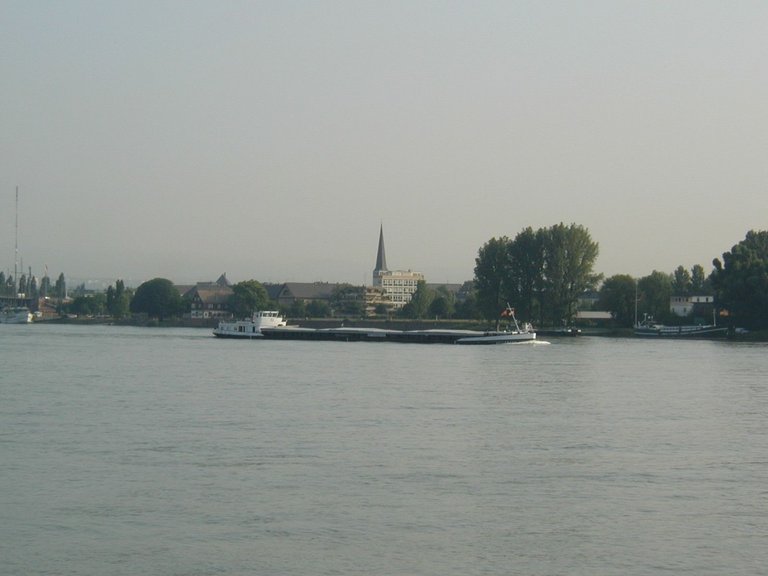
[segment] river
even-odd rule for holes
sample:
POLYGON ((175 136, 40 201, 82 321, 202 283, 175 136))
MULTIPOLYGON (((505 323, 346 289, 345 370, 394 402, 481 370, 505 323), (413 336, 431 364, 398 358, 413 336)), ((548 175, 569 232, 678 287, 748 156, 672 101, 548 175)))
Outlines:
POLYGON ((0 328, 0 575, 426 575, 765 574, 768 554, 768 344, 656 341, 586 337, 550 339, 552 344, 480 346, 217 340, 206 330, 38 324, 0 328))

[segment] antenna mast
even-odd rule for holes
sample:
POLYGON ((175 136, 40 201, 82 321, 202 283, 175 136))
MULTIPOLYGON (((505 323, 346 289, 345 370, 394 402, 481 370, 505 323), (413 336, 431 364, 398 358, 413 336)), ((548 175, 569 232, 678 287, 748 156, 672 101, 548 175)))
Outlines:
POLYGON ((19 253, 18 246, 18 211, 19 193, 18 186, 16 186, 15 207, 15 248, 14 271, 14 283, 18 288, 18 257, 19 253))

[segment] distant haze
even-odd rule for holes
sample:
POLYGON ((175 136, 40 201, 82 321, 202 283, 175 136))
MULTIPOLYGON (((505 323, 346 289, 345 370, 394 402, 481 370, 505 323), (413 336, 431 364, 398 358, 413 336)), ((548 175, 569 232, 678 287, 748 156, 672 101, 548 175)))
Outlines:
POLYGON ((132 279, 135 283, 160 275, 180 283, 215 279, 225 271, 231 280, 370 282, 382 222, 389 268, 422 271, 430 283, 471 280, 476 252, 490 238, 565 222, 584 225, 600 245, 597 272, 638 276, 700 263, 709 272, 712 260, 741 240, 749 229, 766 229, 768 168, 768 69, 765 58, 768 3, 761 1, 601 1, 377 2, 359 1, 73 2, 4 1, 0 12, 0 268, 14 270, 14 186, 20 186, 19 247, 25 270, 75 278, 132 279))

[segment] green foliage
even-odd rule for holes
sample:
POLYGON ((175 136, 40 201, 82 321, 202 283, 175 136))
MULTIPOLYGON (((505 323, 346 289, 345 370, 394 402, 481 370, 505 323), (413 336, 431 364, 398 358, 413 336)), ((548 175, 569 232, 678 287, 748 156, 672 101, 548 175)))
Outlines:
POLYGON ((376 315, 381 316, 387 316, 390 310, 390 308, 385 304, 381 303, 376 305, 374 311, 376 315))
POLYGON ((457 302, 453 315, 454 318, 466 319, 471 320, 476 320, 481 318, 481 314, 477 305, 477 299, 475 294, 471 293, 465 297, 462 301, 457 302))
POLYGON ((692 278, 690 273, 682 265, 677 267, 673 274, 672 281, 672 294, 676 296, 689 296, 692 292, 692 278))
POLYGON ((749 231, 744 240, 732 247, 731 251, 724 253, 722 263, 718 258, 713 261, 714 270, 710 277, 718 306, 728 311, 734 325, 751 329, 768 329, 768 231, 749 231))
POLYGON ((67 297, 66 281, 63 273, 60 274, 56 281, 54 288, 54 293, 55 297, 59 299, 63 299, 67 297))
POLYGON ((711 285, 705 274, 704 268, 701 265, 697 264, 691 268, 691 294, 698 295, 711 294, 711 285))
POLYGON ((304 318, 308 316, 307 310, 307 306, 303 300, 294 300, 286 310, 285 312, 288 317, 295 318, 304 318))
POLYGON ((17 292, 16 287, 15 280, 12 274, 10 274, 6 277, 4 273, 0 271, 0 295, 9 296, 16 296, 17 292))
POLYGON ((364 314, 365 304, 365 286, 356 286, 349 284, 341 284, 333 289, 330 300, 330 305, 333 310, 334 315, 339 315, 351 317, 359 317, 364 314))
POLYGON ((452 307, 448 299, 444 296, 438 295, 431 302, 428 309, 428 316, 440 319, 450 318, 452 314, 452 307))
POLYGON ((615 275, 605 280, 600 290, 599 301, 599 305, 601 309, 611 312, 616 323, 620 326, 631 327, 634 322, 636 290, 637 286, 635 279, 628 275, 615 275))
POLYGON ((510 247, 511 241, 506 237, 492 238, 480 248, 476 261, 474 281, 477 298, 477 306, 483 317, 492 321, 497 321, 501 311, 505 306, 512 277, 510 257, 510 247))
POLYGON ((658 321, 663 322, 671 317, 670 306, 670 301, 672 294, 672 290, 673 280, 671 275, 654 270, 650 275, 642 278, 638 282, 638 312, 640 320, 647 315, 651 316, 658 321))
POLYGON ((567 226, 561 223, 544 232, 544 280, 543 284, 544 302, 542 318, 558 325, 563 320, 567 323, 571 322, 576 312, 576 305, 580 294, 589 289, 594 289, 602 276, 592 272, 599 250, 598 244, 593 242, 587 228, 574 224, 567 226))
POLYGON ((586 290, 595 288, 601 277, 592 271, 599 251, 598 244, 593 242, 587 229, 574 223, 568 226, 561 223, 548 229, 540 229, 534 232, 530 227, 523 230, 511 241, 506 237, 490 239, 479 251, 476 262, 474 278, 478 309, 487 320, 498 320, 499 315, 508 302, 517 309, 519 318, 526 320, 531 319, 537 314, 541 323, 547 322, 559 325, 563 320, 570 322, 575 314, 579 296, 586 290))
POLYGON ((450 318, 455 314, 456 298, 454 293, 449 290, 444 286, 439 286, 434 292, 432 300, 429 305, 428 312, 429 317, 441 318, 443 319, 450 318))
POLYGON ((70 314, 81 316, 101 316, 105 314, 107 310, 106 301, 106 295, 102 293, 88 295, 81 295, 74 298, 72 302, 65 307, 65 311, 70 314))
POLYGON ((510 287, 505 302, 514 303, 517 315, 521 318, 530 319, 541 316, 540 297, 543 292, 545 256, 544 251, 544 243, 547 231, 543 229, 534 231, 531 227, 527 227, 516 236, 509 248, 511 271, 511 278, 510 287))
POLYGON ((109 286, 106 293, 106 307, 109 314, 118 319, 128 316, 130 307, 130 292, 126 291, 123 280, 117 280, 115 286, 109 286))
POLYGON ((435 297, 435 292, 427 286, 425 281, 420 280, 417 285, 417 289, 413 294, 410 301, 402 308, 402 313, 405 317, 413 319, 421 319, 427 317, 430 305, 435 297))
POLYGON ((161 321, 165 318, 180 315, 185 308, 181 296, 171 281, 163 278, 155 278, 142 284, 137 288, 130 305, 131 313, 144 313, 153 318, 157 318, 161 321))
POLYGON ((711 283, 709 281, 702 266, 697 264, 692 267, 689 272, 683 265, 677 267, 672 274, 672 295, 677 296, 707 295, 712 293, 711 283))
POLYGON ((52 287, 50 277, 46 275, 42 279, 40 284, 40 288, 39 292, 40 296, 44 298, 50 296, 52 293, 52 287))
POLYGON ((228 303, 228 308, 236 318, 242 318, 251 317, 255 311, 262 310, 266 310, 274 307, 269 298, 266 288, 259 282, 255 280, 248 280, 236 284, 232 286, 233 293, 230 297, 228 303))
POLYGON ((314 318, 325 318, 331 316, 331 310, 329 305, 327 302, 319 300, 313 300, 307 304, 306 308, 306 312, 309 317, 314 318))

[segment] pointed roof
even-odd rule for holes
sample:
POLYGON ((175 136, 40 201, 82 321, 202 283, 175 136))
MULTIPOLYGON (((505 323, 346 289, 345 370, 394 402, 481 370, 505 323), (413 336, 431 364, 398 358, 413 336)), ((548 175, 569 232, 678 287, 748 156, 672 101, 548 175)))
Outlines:
POLYGON ((231 285, 227 278, 226 277, 226 273, 224 273, 217 279, 216 284, 220 286, 229 286, 231 285))
POLYGON ((383 223, 380 229, 380 235, 379 239, 377 256, 376 265, 374 273, 388 271, 386 263, 385 249, 384 245, 383 230, 383 223))

